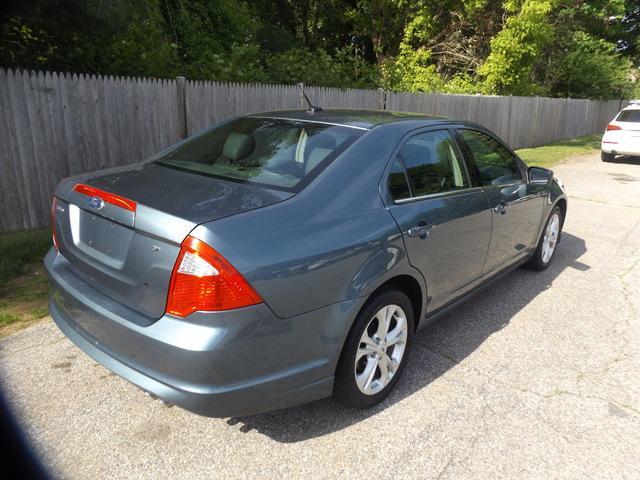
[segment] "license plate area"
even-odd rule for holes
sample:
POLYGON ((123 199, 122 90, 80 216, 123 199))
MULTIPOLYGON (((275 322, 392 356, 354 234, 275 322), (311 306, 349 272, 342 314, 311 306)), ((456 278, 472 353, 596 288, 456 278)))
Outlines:
POLYGON ((82 209, 72 203, 69 207, 70 224, 73 241, 77 249, 99 262, 119 270, 123 268, 134 234, 133 230, 114 221, 82 209))

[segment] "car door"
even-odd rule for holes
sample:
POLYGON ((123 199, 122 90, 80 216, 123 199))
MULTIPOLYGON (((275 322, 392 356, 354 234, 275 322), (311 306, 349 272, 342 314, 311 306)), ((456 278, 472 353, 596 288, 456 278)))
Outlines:
POLYGON ((472 184, 461 152, 450 130, 446 129, 419 131, 407 137, 399 148, 389 171, 385 188, 388 208, 401 229, 410 263, 422 273, 427 283, 428 311, 432 312, 466 292, 479 282, 490 241, 491 210, 486 197, 480 188, 472 184))
POLYGON ((492 218, 492 232, 489 250, 483 272, 485 276, 492 275, 525 257, 536 246, 543 208, 545 188, 538 185, 529 184, 526 180, 526 172, 521 163, 513 153, 498 140, 487 132, 466 128, 457 130, 467 152, 469 168, 476 169, 476 173, 493 211, 492 218))

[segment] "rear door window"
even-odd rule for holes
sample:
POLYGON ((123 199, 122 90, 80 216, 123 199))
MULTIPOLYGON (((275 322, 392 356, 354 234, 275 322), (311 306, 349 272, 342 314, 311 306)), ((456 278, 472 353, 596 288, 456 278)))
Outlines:
POLYGON ((396 158, 392 166, 389 176, 389 190, 394 200, 400 200, 408 198, 411 196, 410 188, 404 167, 399 158, 396 158))
POLYGON ((460 133, 478 169, 482 185, 486 186, 510 184, 516 181, 522 180, 522 175, 518 166, 516 158, 500 142, 488 135, 480 131, 465 129, 461 129, 460 133))
POLYGON ((416 197, 420 196, 443 193, 468 188, 470 184, 467 174, 449 131, 445 130, 438 130, 421 133, 411 137, 400 149, 398 155, 399 161, 406 169, 412 196, 416 197))
POLYGON ((233 181, 251 183, 288 191, 297 191, 305 185, 359 137, 363 134, 363 130, 343 126, 279 119, 244 117, 210 130, 174 147, 154 159, 157 164, 198 174, 207 175, 233 181))

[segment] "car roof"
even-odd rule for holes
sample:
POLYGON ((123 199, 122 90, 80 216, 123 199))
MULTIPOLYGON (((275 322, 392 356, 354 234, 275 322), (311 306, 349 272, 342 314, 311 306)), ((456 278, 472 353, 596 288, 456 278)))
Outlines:
POLYGON ((304 121, 333 124, 365 129, 369 129, 378 125, 392 123, 411 121, 422 121, 425 125, 445 123, 450 123, 456 120, 443 116, 414 113, 373 110, 339 109, 327 109, 317 112, 312 112, 301 109, 296 110, 279 110, 248 115, 249 117, 277 118, 282 119, 304 121))

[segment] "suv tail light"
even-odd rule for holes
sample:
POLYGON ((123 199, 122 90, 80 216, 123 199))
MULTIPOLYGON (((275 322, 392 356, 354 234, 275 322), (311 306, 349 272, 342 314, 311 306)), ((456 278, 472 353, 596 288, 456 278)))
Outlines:
POLYGON ((618 130, 622 130, 622 127, 612 124, 608 124, 606 128, 606 131, 618 130))
POLYGON ((181 317, 184 317, 196 311, 215 311, 228 310, 256 304, 263 302, 262 298, 247 282, 237 270, 209 245, 189 235, 181 244, 181 249, 172 273, 168 295, 166 313, 181 317))
POLYGON ((59 251, 56 235, 56 199, 55 194, 52 199, 52 202, 50 212, 50 217, 52 232, 52 236, 53 246, 55 247, 56 251, 59 251))

